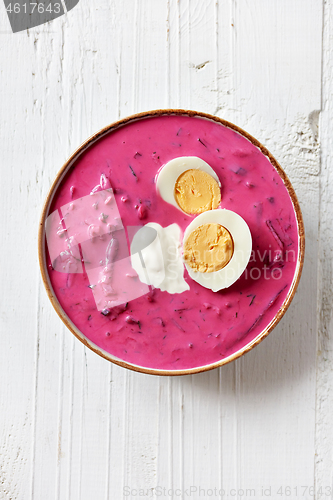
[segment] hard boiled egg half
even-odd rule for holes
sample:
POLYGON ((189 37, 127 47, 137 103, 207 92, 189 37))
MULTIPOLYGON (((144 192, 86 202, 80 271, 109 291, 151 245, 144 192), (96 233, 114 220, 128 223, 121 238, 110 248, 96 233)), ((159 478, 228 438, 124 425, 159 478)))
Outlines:
POLYGON ((164 200, 177 208, 187 214, 199 214, 209 210, 216 209, 219 205, 221 201, 221 184, 217 175, 213 169, 203 160, 197 157, 191 156, 187 157, 177 157, 165 164, 159 172, 156 181, 156 186, 160 195, 164 200))
POLYGON ((195 218, 186 228, 183 240, 183 257, 189 276, 203 287, 208 288, 215 292, 231 286, 243 273, 249 261, 252 248, 252 237, 248 226, 242 217, 232 211, 224 209, 217 209, 203 212, 195 218))

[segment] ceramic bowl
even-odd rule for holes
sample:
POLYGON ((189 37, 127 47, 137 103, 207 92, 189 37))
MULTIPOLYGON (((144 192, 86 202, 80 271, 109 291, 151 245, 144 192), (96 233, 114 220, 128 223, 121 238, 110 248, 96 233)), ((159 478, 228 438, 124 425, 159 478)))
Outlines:
MULTIPOLYGON (((133 115, 107 126, 90 137, 72 154, 62 167, 55 179, 48 194, 43 208, 40 222, 38 242, 40 267, 43 281, 50 300, 58 315, 70 331, 86 346, 104 358, 123 367, 145 373, 160 375, 182 375, 205 371, 221 366, 238 358, 258 345, 273 329, 279 322, 287 310, 295 294, 300 279, 304 257, 304 229, 301 211, 295 192, 287 176, 276 160, 260 142, 235 125, 215 116, 193 111, 177 109, 162 109, 133 115), (97 345, 83 333, 68 316, 61 305, 51 283, 49 272, 49 265, 46 241, 46 221, 50 213, 53 201, 62 183, 75 164, 89 151, 97 146, 101 140, 121 129, 135 123, 139 131, 142 122, 159 116, 175 117, 184 116, 193 119, 203 119, 214 123, 234 132, 251 143, 261 155, 265 156, 273 167, 287 190, 293 207, 297 227, 298 247, 297 260, 295 264, 295 273, 289 288, 285 293, 285 298, 273 318, 269 322, 260 319, 262 327, 258 333, 240 346, 236 345, 234 350, 229 350, 226 355, 212 362, 186 367, 175 365, 174 369, 168 368, 155 367, 153 362, 148 366, 126 360, 109 352, 102 346, 97 345)), ((203 151, 206 146, 202 140, 203 151)))

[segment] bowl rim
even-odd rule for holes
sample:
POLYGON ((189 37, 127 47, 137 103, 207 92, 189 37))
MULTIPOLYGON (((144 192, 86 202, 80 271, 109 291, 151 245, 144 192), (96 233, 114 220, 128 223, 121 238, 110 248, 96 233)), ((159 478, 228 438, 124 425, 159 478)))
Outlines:
POLYGON ((133 114, 109 124, 90 136, 69 156, 56 176, 49 190, 43 206, 39 224, 38 239, 38 256, 42 279, 48 296, 57 314, 69 330, 87 347, 100 356, 115 364, 134 371, 152 375, 169 376, 189 375, 207 371, 220 367, 233 361, 244 355, 264 340, 280 321, 287 310, 296 292, 300 279, 304 263, 305 245, 304 223, 298 199, 289 179, 280 165, 267 148, 251 135, 239 127, 228 121, 210 114, 192 110, 167 108, 147 111, 133 114), (66 173, 74 163, 91 145, 110 132, 123 126, 130 122, 152 117, 167 115, 183 115, 202 118, 219 123, 235 131, 247 139, 263 153, 277 171, 287 190, 291 199, 296 217, 298 232, 298 240, 299 248, 297 262, 293 280, 287 295, 277 314, 261 333, 245 346, 226 358, 210 364, 187 369, 167 370, 155 369, 133 364, 120 359, 107 352, 85 337, 70 319, 62 308, 52 288, 47 270, 45 246, 45 221, 48 215, 48 211, 56 191, 66 173))

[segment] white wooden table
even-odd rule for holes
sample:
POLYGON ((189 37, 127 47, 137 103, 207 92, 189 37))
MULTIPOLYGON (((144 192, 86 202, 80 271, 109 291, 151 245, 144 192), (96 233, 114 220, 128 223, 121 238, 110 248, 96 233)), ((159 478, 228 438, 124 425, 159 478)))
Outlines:
POLYGON ((333 183, 333 2, 325 0, 81 0, 76 8, 53 22, 13 35, 1 1, 0 10, 1 280, 0 311, 0 499, 95 500, 133 498, 313 499, 333 499, 333 327, 332 323, 333 183), (42 203, 56 173, 70 153, 93 132, 115 120, 135 112, 166 107, 189 108, 218 115, 242 127, 268 147, 290 177, 302 207, 306 231, 306 259, 301 283, 291 306, 283 320, 262 344, 235 362, 211 372, 185 377, 163 378, 139 374, 114 366, 83 347, 61 323, 45 294, 37 262, 37 230, 42 203))

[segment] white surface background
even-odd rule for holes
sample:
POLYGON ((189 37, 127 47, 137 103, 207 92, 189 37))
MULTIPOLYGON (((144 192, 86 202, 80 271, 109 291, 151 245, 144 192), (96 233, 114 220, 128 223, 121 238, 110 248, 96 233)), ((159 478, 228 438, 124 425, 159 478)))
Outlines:
POLYGON ((0 4, 0 202, 1 206, 0 371, 0 499, 105 500, 127 498, 208 498, 213 489, 212 498, 220 498, 213 488, 225 490, 224 498, 291 499, 333 498, 333 329, 332 325, 333 191, 333 131, 333 3, 329 0, 82 0, 74 10, 52 23, 13 35, 4 9, 0 4), (65 328, 51 306, 41 281, 37 260, 37 230, 42 203, 57 172, 70 153, 93 132, 115 120, 135 112, 164 107, 189 108, 218 115, 247 130, 269 148, 291 179, 302 208, 306 231, 306 260, 300 287, 285 317, 266 340, 246 356, 218 370, 187 377, 161 378, 131 372, 110 364, 85 348, 65 328))

